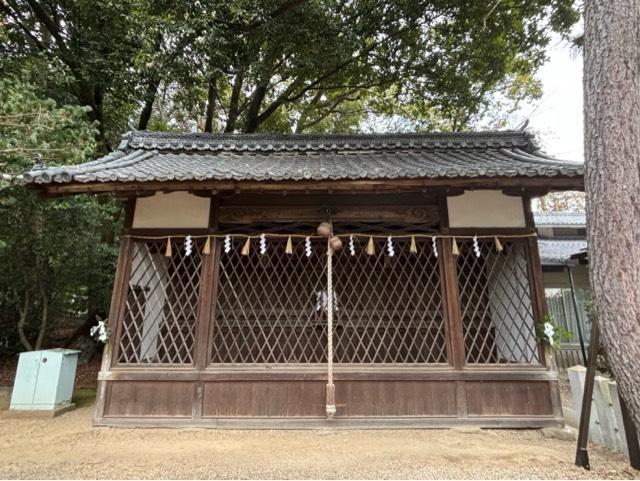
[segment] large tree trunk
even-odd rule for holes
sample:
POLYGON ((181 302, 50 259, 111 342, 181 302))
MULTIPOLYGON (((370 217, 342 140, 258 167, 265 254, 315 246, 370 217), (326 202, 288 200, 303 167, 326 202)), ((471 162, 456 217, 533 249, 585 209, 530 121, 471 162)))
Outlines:
POLYGON ((640 316, 640 48, 640 0, 586 0, 585 5, 585 55, 584 74, 586 185, 588 221, 588 239, 595 312, 601 327, 603 342, 620 389, 638 427, 640 428, 640 316))

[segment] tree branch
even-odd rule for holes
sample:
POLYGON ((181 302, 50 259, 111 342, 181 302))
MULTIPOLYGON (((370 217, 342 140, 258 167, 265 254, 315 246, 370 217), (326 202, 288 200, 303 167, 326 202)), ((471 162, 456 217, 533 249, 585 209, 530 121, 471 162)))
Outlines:
POLYGON ((224 130, 225 133, 230 133, 234 131, 236 126, 237 119, 239 115, 239 99, 241 91, 243 80, 243 71, 242 69, 237 72, 234 80, 228 113, 227 119, 227 123, 224 130))

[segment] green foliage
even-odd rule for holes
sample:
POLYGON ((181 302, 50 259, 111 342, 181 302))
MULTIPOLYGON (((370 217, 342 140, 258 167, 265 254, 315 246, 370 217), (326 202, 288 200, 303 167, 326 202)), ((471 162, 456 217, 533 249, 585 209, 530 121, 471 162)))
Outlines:
POLYGON ((0 80, 0 170, 4 175, 5 186, 11 176, 18 174, 31 167, 35 161, 47 163, 77 163, 91 156, 95 150, 95 129, 86 119, 87 107, 71 106, 58 107, 54 99, 43 99, 38 96, 33 85, 29 83, 27 75, 25 80, 9 77, 0 80))
POLYGON ((116 237, 119 227, 120 209, 111 200, 79 197, 51 200, 44 200, 21 186, 17 173, 31 167, 34 161, 55 165, 82 162, 94 155, 95 129, 86 119, 86 108, 75 106, 58 106, 54 100, 38 96, 33 85, 17 78, 0 79, 0 162, 3 179, 0 189, 0 264, 2 268, 0 279, 0 304, 3 314, 0 320, 0 346, 3 336, 7 341, 6 351, 17 349, 18 322, 22 313, 25 319, 23 330, 29 348, 46 342, 46 333, 61 319, 67 316, 90 315, 97 312, 106 313, 115 260, 117 256, 116 237), (49 323, 44 328, 42 339, 38 341, 43 319, 49 323))
MULTIPOLYGON (((409 130, 460 130, 487 122, 498 128, 503 117, 521 101, 541 95, 535 75, 543 61, 551 32, 566 34, 579 17, 572 0, 501 0, 484 2, 472 0, 366 0, 351 2, 335 0, 207 0, 177 2, 164 0, 72 0, 51 3, 40 0, 12 0, 0 3, 0 258, 4 270, 0 282, 0 309, 11 312, 12 323, 27 306, 24 329, 28 343, 40 334, 43 317, 53 318, 65 310, 105 315, 121 212, 110 200, 75 198, 44 202, 16 185, 20 173, 38 161, 52 165, 76 163, 110 150, 131 123, 142 129, 244 132, 352 132, 370 129, 409 130)), ((17 331, 12 327, 1 326, 3 335, 17 331)))
POLYGON ((573 333, 556 323, 552 316, 545 314, 540 323, 536 326, 536 333, 539 340, 541 342, 550 350, 556 350, 560 348, 561 343, 568 342, 573 339, 573 333), (553 333, 550 338, 546 331, 547 327, 551 326, 553 333))
POLYGON ((367 0, 352 2, 329 0, 201 0, 197 2, 169 2, 165 0, 74 0, 67 2, 13 0, 0 8, 3 18, 0 33, 6 40, 0 50, 5 55, 0 64, 7 71, 26 68, 37 73, 50 97, 65 103, 73 102, 90 108, 89 119, 98 121, 100 149, 113 144, 129 120, 141 128, 225 131, 322 131, 349 132, 362 129, 367 119, 400 119, 405 128, 458 130, 484 122, 497 127, 503 118, 498 113, 512 110, 520 101, 541 95, 535 73, 545 59, 545 48, 552 30, 566 35, 579 16, 572 0, 510 0, 488 1, 400 0, 367 0))

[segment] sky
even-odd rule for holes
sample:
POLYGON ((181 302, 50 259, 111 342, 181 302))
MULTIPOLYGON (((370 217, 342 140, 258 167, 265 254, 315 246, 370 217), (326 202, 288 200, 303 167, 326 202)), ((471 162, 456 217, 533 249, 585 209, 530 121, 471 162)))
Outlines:
POLYGON ((556 36, 550 43, 547 52, 549 59, 539 71, 539 77, 542 81, 543 91, 542 98, 521 108, 517 115, 521 121, 528 117, 530 121, 528 128, 539 134, 542 145, 542 149, 552 156, 562 159, 579 161, 583 160, 582 60, 581 53, 572 48, 570 44, 556 36))

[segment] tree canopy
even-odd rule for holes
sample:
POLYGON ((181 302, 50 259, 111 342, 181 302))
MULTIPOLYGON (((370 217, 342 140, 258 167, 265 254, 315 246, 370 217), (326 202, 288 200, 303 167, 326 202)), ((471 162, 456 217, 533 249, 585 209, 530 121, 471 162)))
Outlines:
POLYGON ((37 163, 64 164, 80 162, 110 150, 128 128, 220 132, 350 132, 370 129, 457 130, 469 128, 490 117, 493 126, 520 101, 541 95, 535 74, 545 59, 545 48, 553 31, 566 35, 578 16, 573 0, 271 0, 195 0, 179 2, 164 0, 5 0, 0 3, 0 259, 4 274, 0 280, 0 312, 8 309, 18 321, 18 329, 1 329, 5 335, 19 335, 23 349, 42 345, 48 320, 68 310, 85 313, 89 323, 98 315, 105 315, 115 260, 121 211, 112 200, 79 197, 45 202, 14 184, 15 175, 37 163))
POLYGON ((39 163, 57 164, 82 162, 93 156, 95 145, 95 126, 86 119, 87 107, 58 105, 53 99, 39 96, 28 78, 8 77, 0 80, 0 252, 1 271, 0 284, 0 343, 9 352, 18 347, 25 349, 38 349, 46 343, 47 328, 68 315, 93 317, 106 314, 117 249, 116 240, 120 215, 119 209, 112 201, 81 197, 53 200, 42 200, 15 182, 17 174, 32 166, 34 160, 39 163))
POLYGON ((578 17, 572 0, 496 0, 492 2, 453 0, 354 0, 206 0, 171 2, 164 0, 72 0, 66 1, 10 0, 0 5, 3 18, 3 69, 9 70, 28 66, 40 75, 43 86, 55 99, 88 107, 90 120, 98 122, 98 140, 107 149, 129 122, 138 129, 172 129, 234 132, 279 131, 350 131, 362 129, 363 121, 373 115, 384 117, 399 115, 415 128, 464 129, 472 125, 500 97, 500 108, 540 94, 534 75, 545 58, 545 47, 553 30, 565 34, 578 17))

